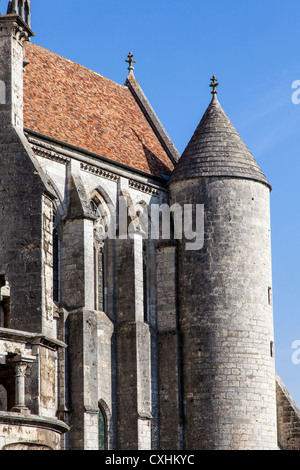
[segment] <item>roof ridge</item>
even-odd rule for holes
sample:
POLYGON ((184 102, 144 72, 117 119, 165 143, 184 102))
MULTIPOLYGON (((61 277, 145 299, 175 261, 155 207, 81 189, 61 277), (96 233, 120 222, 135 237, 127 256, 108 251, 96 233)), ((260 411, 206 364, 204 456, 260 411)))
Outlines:
POLYGON ((153 108, 147 98, 138 82, 135 77, 131 70, 126 79, 125 84, 133 96, 152 128, 166 152, 174 165, 180 160, 180 155, 176 148, 159 119, 153 108))
POLYGON ((52 54, 75 65, 104 79, 109 81, 113 84, 116 85, 121 88, 126 89, 126 86, 116 82, 113 80, 105 76, 100 74, 100 73, 85 66, 64 56, 44 47, 38 44, 33 43, 31 42, 26 43, 31 46, 33 45, 34 46, 42 49, 47 52, 52 54))
POLYGON ((170 174, 174 166, 173 160, 142 110, 133 94, 126 85, 121 85, 78 63, 36 44, 29 44, 26 50, 26 59, 30 64, 26 69, 24 76, 24 127, 27 129, 104 157, 150 175, 155 175, 161 178, 170 174))

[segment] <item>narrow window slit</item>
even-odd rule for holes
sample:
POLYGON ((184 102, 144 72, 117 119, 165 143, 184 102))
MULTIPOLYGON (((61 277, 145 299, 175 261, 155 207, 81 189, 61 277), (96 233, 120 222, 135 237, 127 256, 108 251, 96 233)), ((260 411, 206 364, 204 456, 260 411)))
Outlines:
POLYGON ((270 343, 270 355, 273 359, 274 355, 274 343, 272 340, 270 343))
POLYGON ((272 289, 270 286, 268 289, 268 304, 271 305, 272 305, 272 289))

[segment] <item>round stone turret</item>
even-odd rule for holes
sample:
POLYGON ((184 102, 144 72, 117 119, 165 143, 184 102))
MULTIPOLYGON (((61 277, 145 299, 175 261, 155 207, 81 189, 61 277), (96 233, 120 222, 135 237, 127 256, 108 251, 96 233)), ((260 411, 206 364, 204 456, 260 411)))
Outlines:
POLYGON ((272 289, 269 197, 270 185, 220 105, 214 92, 212 101, 169 180, 171 204, 204 204, 204 247, 196 251, 187 249, 186 240, 178 240, 178 321, 182 344, 182 352, 185 449, 231 450, 242 449, 277 449, 277 441, 273 320, 271 293, 272 289))

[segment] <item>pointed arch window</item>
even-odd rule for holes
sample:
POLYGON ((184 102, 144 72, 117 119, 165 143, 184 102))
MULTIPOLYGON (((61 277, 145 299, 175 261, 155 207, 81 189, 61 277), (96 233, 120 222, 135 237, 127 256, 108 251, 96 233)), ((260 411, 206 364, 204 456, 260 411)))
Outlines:
POLYGON ((101 450, 106 450, 107 448, 107 422, 106 415, 103 409, 99 405, 98 420, 98 449, 101 450))

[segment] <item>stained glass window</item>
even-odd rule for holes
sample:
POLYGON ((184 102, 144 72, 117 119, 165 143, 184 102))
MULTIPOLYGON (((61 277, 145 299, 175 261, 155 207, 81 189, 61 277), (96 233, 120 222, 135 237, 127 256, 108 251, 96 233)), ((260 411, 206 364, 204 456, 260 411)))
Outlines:
POLYGON ((106 448, 106 420, 103 412, 100 407, 98 417, 99 438, 99 443, 98 441, 99 449, 100 450, 105 450, 106 448))

